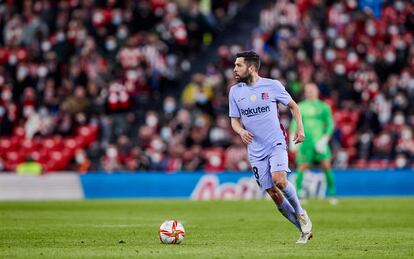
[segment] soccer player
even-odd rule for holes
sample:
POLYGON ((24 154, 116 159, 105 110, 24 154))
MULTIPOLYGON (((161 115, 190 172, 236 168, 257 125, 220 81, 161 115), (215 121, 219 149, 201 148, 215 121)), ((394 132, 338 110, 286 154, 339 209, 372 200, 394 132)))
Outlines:
MULTIPOLYGON (((334 176, 331 167, 331 153, 328 141, 333 133, 334 125, 330 107, 325 103, 319 99, 319 90, 315 83, 309 83, 305 85, 304 90, 305 100, 298 103, 303 119, 303 123, 305 128, 306 140, 297 147, 296 163, 297 165, 297 175, 296 186, 299 197, 302 197, 302 187, 304 172, 308 170, 315 163, 320 163, 321 167, 325 174, 331 204, 336 204, 337 202, 335 195, 336 193, 334 181, 334 176)), ((297 126, 296 121, 292 121, 290 131, 292 133, 296 132, 297 126)))
POLYGON ((302 142, 305 137, 299 107, 279 81, 260 77, 258 73, 260 66, 260 58, 254 51, 238 52, 234 65, 234 74, 238 83, 231 87, 229 94, 229 115, 233 129, 247 146, 250 164, 255 177, 260 188, 268 193, 281 213, 293 224, 298 228, 301 233, 297 243, 306 243, 312 236, 312 223, 306 212, 301 205, 293 185, 287 180, 286 173, 290 171, 288 164, 287 141, 286 134, 279 120, 278 111, 278 103, 288 106, 298 126, 296 131, 294 140, 296 144, 302 142))

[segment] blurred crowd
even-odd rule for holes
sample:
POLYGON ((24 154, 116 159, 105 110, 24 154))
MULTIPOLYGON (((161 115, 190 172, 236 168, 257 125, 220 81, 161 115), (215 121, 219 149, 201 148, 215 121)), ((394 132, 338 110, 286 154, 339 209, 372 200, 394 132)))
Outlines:
MULTIPOLYGON (((210 45, 225 24, 234 17, 244 1, 186 0, 140 0, 118 1, 37 0, 11 1, 0 3, 0 138, 12 135, 17 127, 23 127, 27 138, 55 135, 72 136, 79 126, 89 124, 99 126, 99 137, 86 149, 77 151, 67 169, 77 170, 130 171, 143 170, 168 172, 202 170, 213 172, 228 170, 241 171, 249 169, 246 149, 240 138, 232 132, 228 118, 228 89, 234 84, 233 71, 234 56, 239 51, 251 49, 260 54, 262 59, 261 76, 275 78, 283 83, 297 102, 302 99, 302 86, 312 80, 319 86, 322 98, 331 105, 336 123, 336 130, 331 143, 334 151, 334 166, 338 168, 406 168, 414 165, 414 107, 408 103, 414 99, 414 4, 410 1, 358 1, 286 0, 272 1, 260 12, 260 24, 245 45, 223 45, 217 49, 217 62, 207 65, 205 72, 193 75, 181 94, 177 95, 179 77, 190 69, 192 60, 200 50, 210 45)), ((291 118, 286 108, 280 106, 281 121, 287 129, 291 118)))
MULTIPOLYGON (((204 74, 196 74, 182 93, 181 104, 192 112, 194 124, 198 119, 205 118, 216 122, 209 126, 210 138, 206 138, 212 146, 223 146, 224 161, 229 160, 226 155, 226 148, 230 148, 240 164, 230 169, 239 170, 248 162, 244 148, 236 148, 238 138, 227 127, 221 126, 218 120, 227 115, 227 94, 231 86, 236 83, 233 77, 234 58, 237 52, 248 49, 253 50, 260 54, 262 62, 260 75, 280 80, 297 102, 303 99, 302 87, 308 82, 313 81, 318 85, 322 99, 331 106, 335 122, 335 132, 331 142, 333 153, 333 164, 335 168, 414 168, 414 107, 408 103, 414 99, 414 3, 410 1, 358 1, 354 0, 340 1, 302 0, 292 1, 280 0, 271 2, 260 12, 260 26, 253 31, 251 39, 244 45, 223 45, 217 49, 217 62, 208 65, 204 74), (220 142, 213 141, 214 136, 220 137, 220 142), (233 143, 225 142, 231 138, 233 143)), ((290 112, 284 107, 279 105, 281 121, 287 130, 290 125, 290 112)), ((295 153, 290 153, 290 159, 293 166, 295 153)))
MULTIPOLYGON (((334 153, 334 167, 339 168, 355 167, 360 168, 407 168, 414 167, 414 140, 413 136, 414 116, 414 108, 409 102, 414 99, 414 3, 410 1, 361 1, 351 0, 341 1, 299 0, 295 1, 279 0, 268 4, 260 15, 260 27, 254 31, 250 42, 244 46, 222 46, 217 53, 221 61, 214 65, 220 71, 224 71, 226 90, 234 83, 232 79, 232 64, 235 53, 242 49, 252 49, 261 55, 262 62, 261 75, 281 80, 296 101, 303 99, 302 88, 305 83, 312 81, 318 85, 322 99, 329 103, 333 111, 336 127, 332 142, 334 153)), ((286 129, 290 123, 289 113, 282 109, 281 118, 286 129)), ((222 97, 213 98, 213 103, 222 97)))
MULTIPOLYGON (((59 136, 72 136, 81 125, 93 124, 99 127, 99 139, 87 150, 79 150, 79 156, 91 156, 92 164, 90 170, 141 169, 162 169, 159 165, 152 167, 152 159, 140 159, 141 151, 148 155, 147 147, 137 141, 138 133, 145 136, 145 130, 138 130, 138 125, 146 124, 148 111, 160 111, 160 104, 168 93, 177 95, 180 76, 191 68, 191 61, 200 51, 209 46, 222 29, 236 14, 245 1, 191 0, 131 0, 127 1, 107 0, 63 0, 59 1, 43 0, 31 0, 15 1, 0 1, 0 137, 4 139, 11 135, 21 136, 17 129, 24 128, 24 138, 59 136), (114 149, 123 159, 112 161, 114 149), (125 138, 128 144, 135 143, 126 150, 123 145, 125 138), (103 151, 107 155, 100 160, 103 151), (129 162, 133 158, 139 162, 129 162)), ((4 168, 7 153, 3 151, 0 157, 0 168, 4 168)), ((74 157, 72 162, 85 161, 74 157)))

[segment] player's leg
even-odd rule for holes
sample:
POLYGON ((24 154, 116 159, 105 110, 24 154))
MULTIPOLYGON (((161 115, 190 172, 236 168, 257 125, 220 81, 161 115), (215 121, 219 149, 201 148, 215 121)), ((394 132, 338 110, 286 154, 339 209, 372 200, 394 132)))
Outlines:
POLYGON ((304 172, 305 172, 310 169, 310 164, 306 163, 297 163, 296 176, 296 186, 297 192, 299 197, 303 198, 302 188, 303 186, 304 172))
POLYGON ((320 163, 323 171, 324 171, 327 184, 328 194, 328 196, 330 199, 331 204, 335 205, 337 202, 336 195, 336 191, 334 174, 332 170, 330 158, 326 160, 321 160, 320 163))
POLYGON ((302 232, 306 233, 310 233, 312 228, 312 223, 306 212, 301 205, 295 189, 293 185, 288 181, 286 176, 286 172, 290 172, 288 165, 288 156, 286 148, 281 148, 277 147, 272 153, 269 160, 270 162, 270 169, 272 173, 272 179, 277 188, 281 190, 286 198, 295 210, 295 212, 300 223, 302 232))
POLYGON ((313 161, 314 157, 314 150, 313 145, 310 145, 306 143, 303 143, 299 146, 296 158, 296 162, 297 166, 296 171, 296 186, 297 192, 299 197, 303 197, 302 189, 304 176, 304 172, 308 170, 313 161))
POLYGON ((332 198, 336 201, 335 196, 336 196, 336 192, 334 174, 332 170, 331 163, 331 152, 329 147, 329 145, 324 153, 318 153, 317 156, 316 160, 319 161, 322 169, 325 174, 326 182, 327 182, 328 196, 332 198))
POLYGON ((295 212, 301 214, 303 213, 303 209, 298 198, 296 191, 293 185, 288 181, 286 176, 286 172, 290 172, 288 164, 288 156, 286 148, 275 148, 271 155, 269 159, 270 165, 270 170, 272 173, 272 179, 274 183, 283 193, 295 210, 295 212))
POLYGON ((283 195, 280 190, 276 187, 273 187, 266 190, 266 191, 272 199, 276 205, 281 214, 286 218, 294 225, 295 225, 298 230, 302 232, 301 227, 294 209, 289 202, 283 195))
POLYGON ((269 161, 267 158, 262 160, 256 161, 250 161, 253 172, 257 183, 262 190, 267 192, 274 202, 277 208, 281 213, 284 216, 293 224, 300 230, 300 225, 297 219, 294 208, 290 204, 288 200, 284 197, 280 190, 276 188, 274 184, 270 172, 270 168, 269 161))

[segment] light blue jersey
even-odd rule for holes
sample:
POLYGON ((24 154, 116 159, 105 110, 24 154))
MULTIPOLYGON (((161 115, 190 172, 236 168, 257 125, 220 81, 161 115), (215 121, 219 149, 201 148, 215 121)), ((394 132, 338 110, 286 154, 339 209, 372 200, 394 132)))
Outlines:
POLYGON ((250 86, 244 83, 239 83, 231 87, 229 95, 229 117, 241 118, 241 121, 245 128, 254 135, 252 143, 248 145, 248 151, 250 160, 260 160, 270 155, 277 145, 287 149, 286 138, 286 133, 279 120, 278 109, 278 103, 286 105, 291 101, 291 97, 284 87, 279 81, 266 78, 259 78, 255 85, 250 86))

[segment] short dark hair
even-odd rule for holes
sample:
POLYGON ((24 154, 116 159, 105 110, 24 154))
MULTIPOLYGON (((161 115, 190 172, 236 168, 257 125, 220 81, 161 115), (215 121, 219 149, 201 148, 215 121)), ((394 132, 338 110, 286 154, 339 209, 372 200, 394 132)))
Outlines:
POLYGON ((247 66, 253 65, 256 69, 258 72, 260 68, 260 58, 258 54, 256 52, 252 51, 243 51, 245 52, 240 52, 236 54, 236 58, 244 58, 244 61, 249 65, 247 66))

